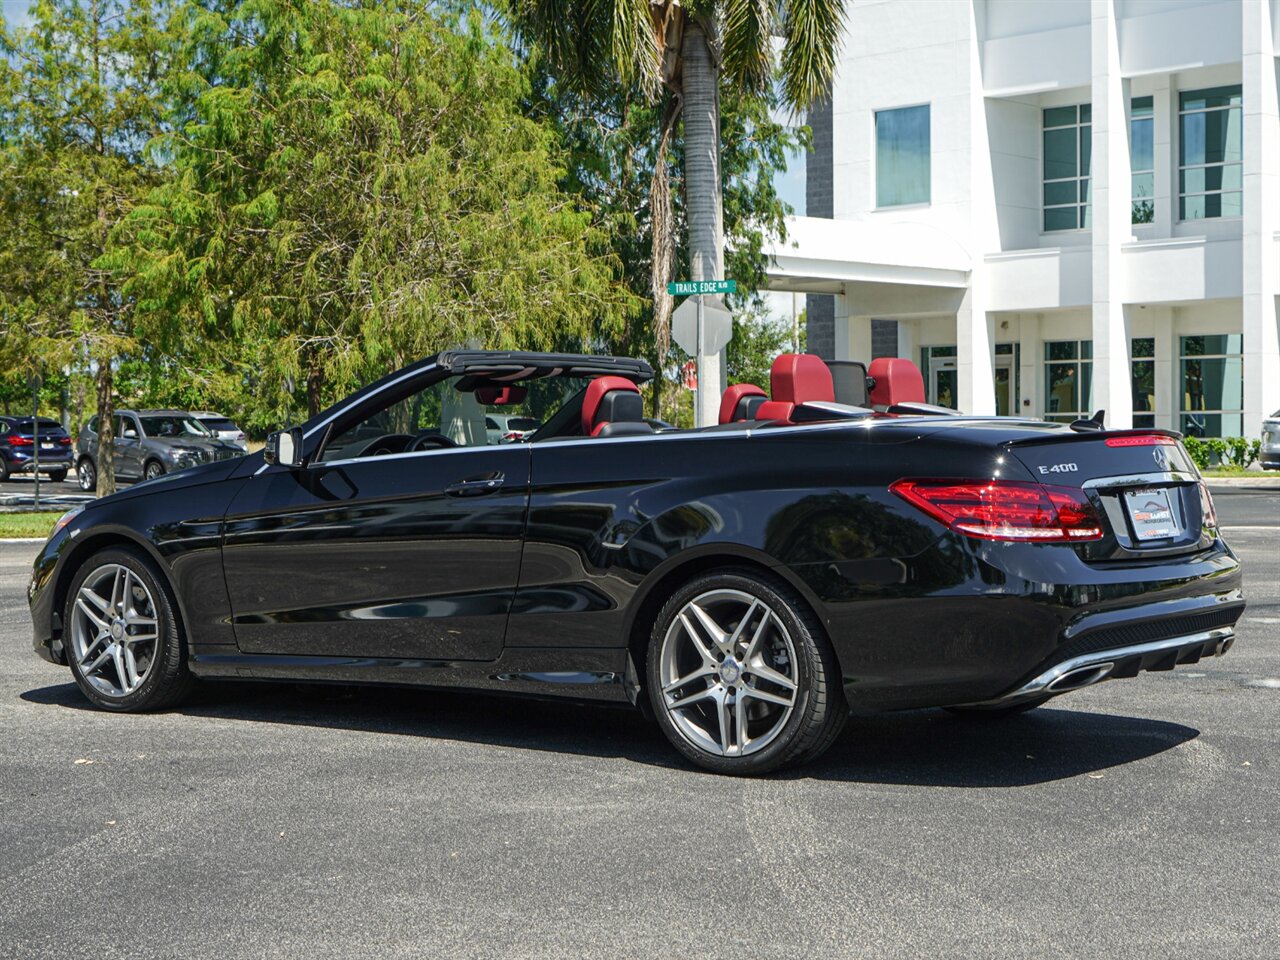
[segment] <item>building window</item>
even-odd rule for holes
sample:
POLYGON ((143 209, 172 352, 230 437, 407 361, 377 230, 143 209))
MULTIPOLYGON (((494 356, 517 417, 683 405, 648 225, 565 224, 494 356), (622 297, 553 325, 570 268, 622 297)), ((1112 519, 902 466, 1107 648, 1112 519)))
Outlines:
POLYGON ((1133 99, 1131 104, 1130 139, 1132 216, 1130 221, 1134 224, 1148 224, 1154 222, 1154 131, 1153 98, 1149 96, 1133 99))
POLYGON ((1179 126, 1180 161, 1179 178, 1179 218, 1185 220, 1240 216, 1242 212, 1242 98, 1240 85, 1180 93, 1179 126))
POLYGON ((876 200, 878 208, 930 202, 931 163, 930 120, 930 105, 924 105, 875 112, 876 154, 876 200))
POLYGON ((1131 344, 1131 369, 1133 426, 1140 428, 1151 428, 1155 427, 1154 338, 1134 338, 1131 344))
POLYGON ((1184 434, 1200 437, 1240 436, 1243 430, 1242 410, 1243 400, 1242 336, 1238 334, 1224 335, 1186 336, 1180 338, 1180 429, 1184 434))
POLYGON ((1089 172, 1091 148, 1091 104, 1046 108, 1043 112, 1043 178, 1044 228, 1045 232, 1085 228, 1091 225, 1091 201, 1089 172))
POLYGON ((1092 340, 1071 341, 1049 341, 1045 343, 1045 419, 1050 421, 1069 422, 1091 415, 1090 406, 1092 399, 1092 340))

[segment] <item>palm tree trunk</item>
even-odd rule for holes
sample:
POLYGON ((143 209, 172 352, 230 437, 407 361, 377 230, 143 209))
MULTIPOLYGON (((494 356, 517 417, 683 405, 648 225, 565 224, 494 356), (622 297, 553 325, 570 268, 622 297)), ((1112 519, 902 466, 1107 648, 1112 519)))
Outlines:
MULTIPOLYGON (((691 280, 721 279, 723 268, 723 211, 719 145, 719 88, 720 68, 713 58, 706 30, 708 23, 693 16, 686 22, 683 41, 684 145, 684 179, 691 280)), ((704 368, 698 371, 700 388, 696 422, 698 426, 713 424, 717 421, 719 399, 724 385, 724 351, 705 357, 704 368)))
POLYGON ((106 351, 99 357, 95 379, 97 406, 99 419, 98 444, 96 459, 96 495, 101 497, 116 493, 113 454, 115 439, 114 433, 113 376, 110 353, 106 351))

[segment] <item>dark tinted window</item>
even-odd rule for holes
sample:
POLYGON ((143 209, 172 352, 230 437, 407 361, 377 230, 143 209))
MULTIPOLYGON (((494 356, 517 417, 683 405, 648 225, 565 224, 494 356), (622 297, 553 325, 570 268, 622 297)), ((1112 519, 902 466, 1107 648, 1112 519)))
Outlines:
POLYGON ((227 418, 211 418, 203 417, 199 418, 200 422, 211 430, 220 431, 230 431, 239 429, 233 421, 227 418))
MULTIPOLYGON (((39 429, 41 432, 59 430, 63 429, 60 422, 46 418, 39 418, 39 429)), ((33 418, 23 418, 14 421, 14 429, 19 432, 28 433, 32 431, 34 422, 33 418)))

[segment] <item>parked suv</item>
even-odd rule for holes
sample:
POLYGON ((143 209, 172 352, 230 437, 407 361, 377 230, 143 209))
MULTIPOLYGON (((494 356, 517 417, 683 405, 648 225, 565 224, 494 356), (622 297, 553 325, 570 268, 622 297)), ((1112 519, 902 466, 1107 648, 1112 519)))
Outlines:
MULTIPOLYGON (((239 446, 221 440, 188 412, 174 410, 120 410, 114 416, 113 462, 115 475, 120 480, 148 479, 202 464, 241 456, 244 452, 239 446)), ((81 488, 89 492, 97 486, 96 465, 99 419, 95 415, 80 432, 77 445, 77 477, 81 488)))
POLYGON ((38 423, 31 417, 0 417, 0 481, 7 480, 12 473, 34 473, 36 469, 36 454, 38 441, 39 472, 47 475, 52 482, 60 482, 65 479, 73 460, 70 437, 59 422, 51 419, 39 418, 38 423))
POLYGON ((233 421, 224 415, 208 411, 198 411, 190 414, 219 438, 239 447, 243 452, 247 452, 247 436, 241 428, 233 421))
POLYGON ((1277 410, 1272 416, 1264 420, 1262 426, 1262 444, 1259 458, 1261 467, 1265 470, 1280 469, 1280 410, 1277 410))

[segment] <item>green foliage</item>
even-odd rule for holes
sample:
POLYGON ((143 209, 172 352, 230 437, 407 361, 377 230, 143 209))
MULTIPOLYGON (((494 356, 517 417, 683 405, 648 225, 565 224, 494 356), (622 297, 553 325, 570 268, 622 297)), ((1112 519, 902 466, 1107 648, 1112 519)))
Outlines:
MULTIPOLYGON (((0 234, 0 304, 4 325, 0 358, 4 370, 69 368, 94 377, 100 407, 111 412, 113 361, 145 335, 108 259, 111 232, 163 174, 146 156, 147 142, 161 131, 168 107, 163 84, 180 49, 180 18, 175 15, 175 0, 40 0, 31 5, 30 25, 17 31, 0 25, 0 212, 6 227, 0 234)), ((98 469, 100 491, 109 492, 115 486, 109 457, 103 459, 98 469)))
POLYGON ((312 414, 360 382, 453 344, 535 349, 607 336, 635 309, 635 299, 615 280, 619 265, 587 206, 559 189, 560 168, 554 131, 520 114, 525 82, 510 50, 478 17, 448 21, 419 3, 336 5, 293 0, 250 0, 226 13, 194 12, 190 24, 193 69, 183 82, 191 91, 188 120, 159 143, 175 172, 124 224, 114 265, 130 277, 125 289, 143 313, 162 319, 164 352, 189 357, 206 396, 222 407, 247 393, 249 425, 275 424, 298 413, 292 393, 299 387, 312 414))
POLYGON ((1184 436, 1182 442, 1188 454, 1198 469, 1203 470, 1210 466, 1211 452, 1206 441, 1193 436, 1184 436))
MULTIPOLYGON (((622 264, 624 282, 645 304, 621 328, 597 338, 597 348, 646 358, 663 375, 648 392, 651 414, 674 423, 692 422, 688 396, 677 388, 680 367, 688 358, 675 346, 668 357, 660 352, 652 300, 647 297, 651 285, 653 212, 647 198, 659 158, 656 133, 665 105, 634 98, 621 84, 587 99, 552 77, 543 60, 531 65, 532 91, 528 112, 551 120, 566 145, 565 188, 577 194, 596 214, 622 264)), ((768 383, 768 365, 786 345, 788 334, 768 318, 759 291, 766 283, 767 259, 763 251, 769 236, 785 239, 785 217, 792 212, 775 190, 777 175, 785 170, 788 156, 808 146, 808 128, 790 129, 775 121, 770 98, 745 95, 726 86, 721 103, 726 274, 738 280, 738 294, 727 299, 735 314, 735 333, 728 349, 729 382, 768 383)), ((677 263, 687 263, 686 203, 680 176, 683 153, 679 140, 668 151, 662 170, 673 181, 672 214, 677 263)))
POLYGON ((1261 440, 1241 437, 1219 438, 1199 438, 1187 436, 1183 438, 1183 444, 1197 468, 1203 470, 1217 464, 1229 465, 1245 470, 1257 460, 1261 452, 1261 440))

